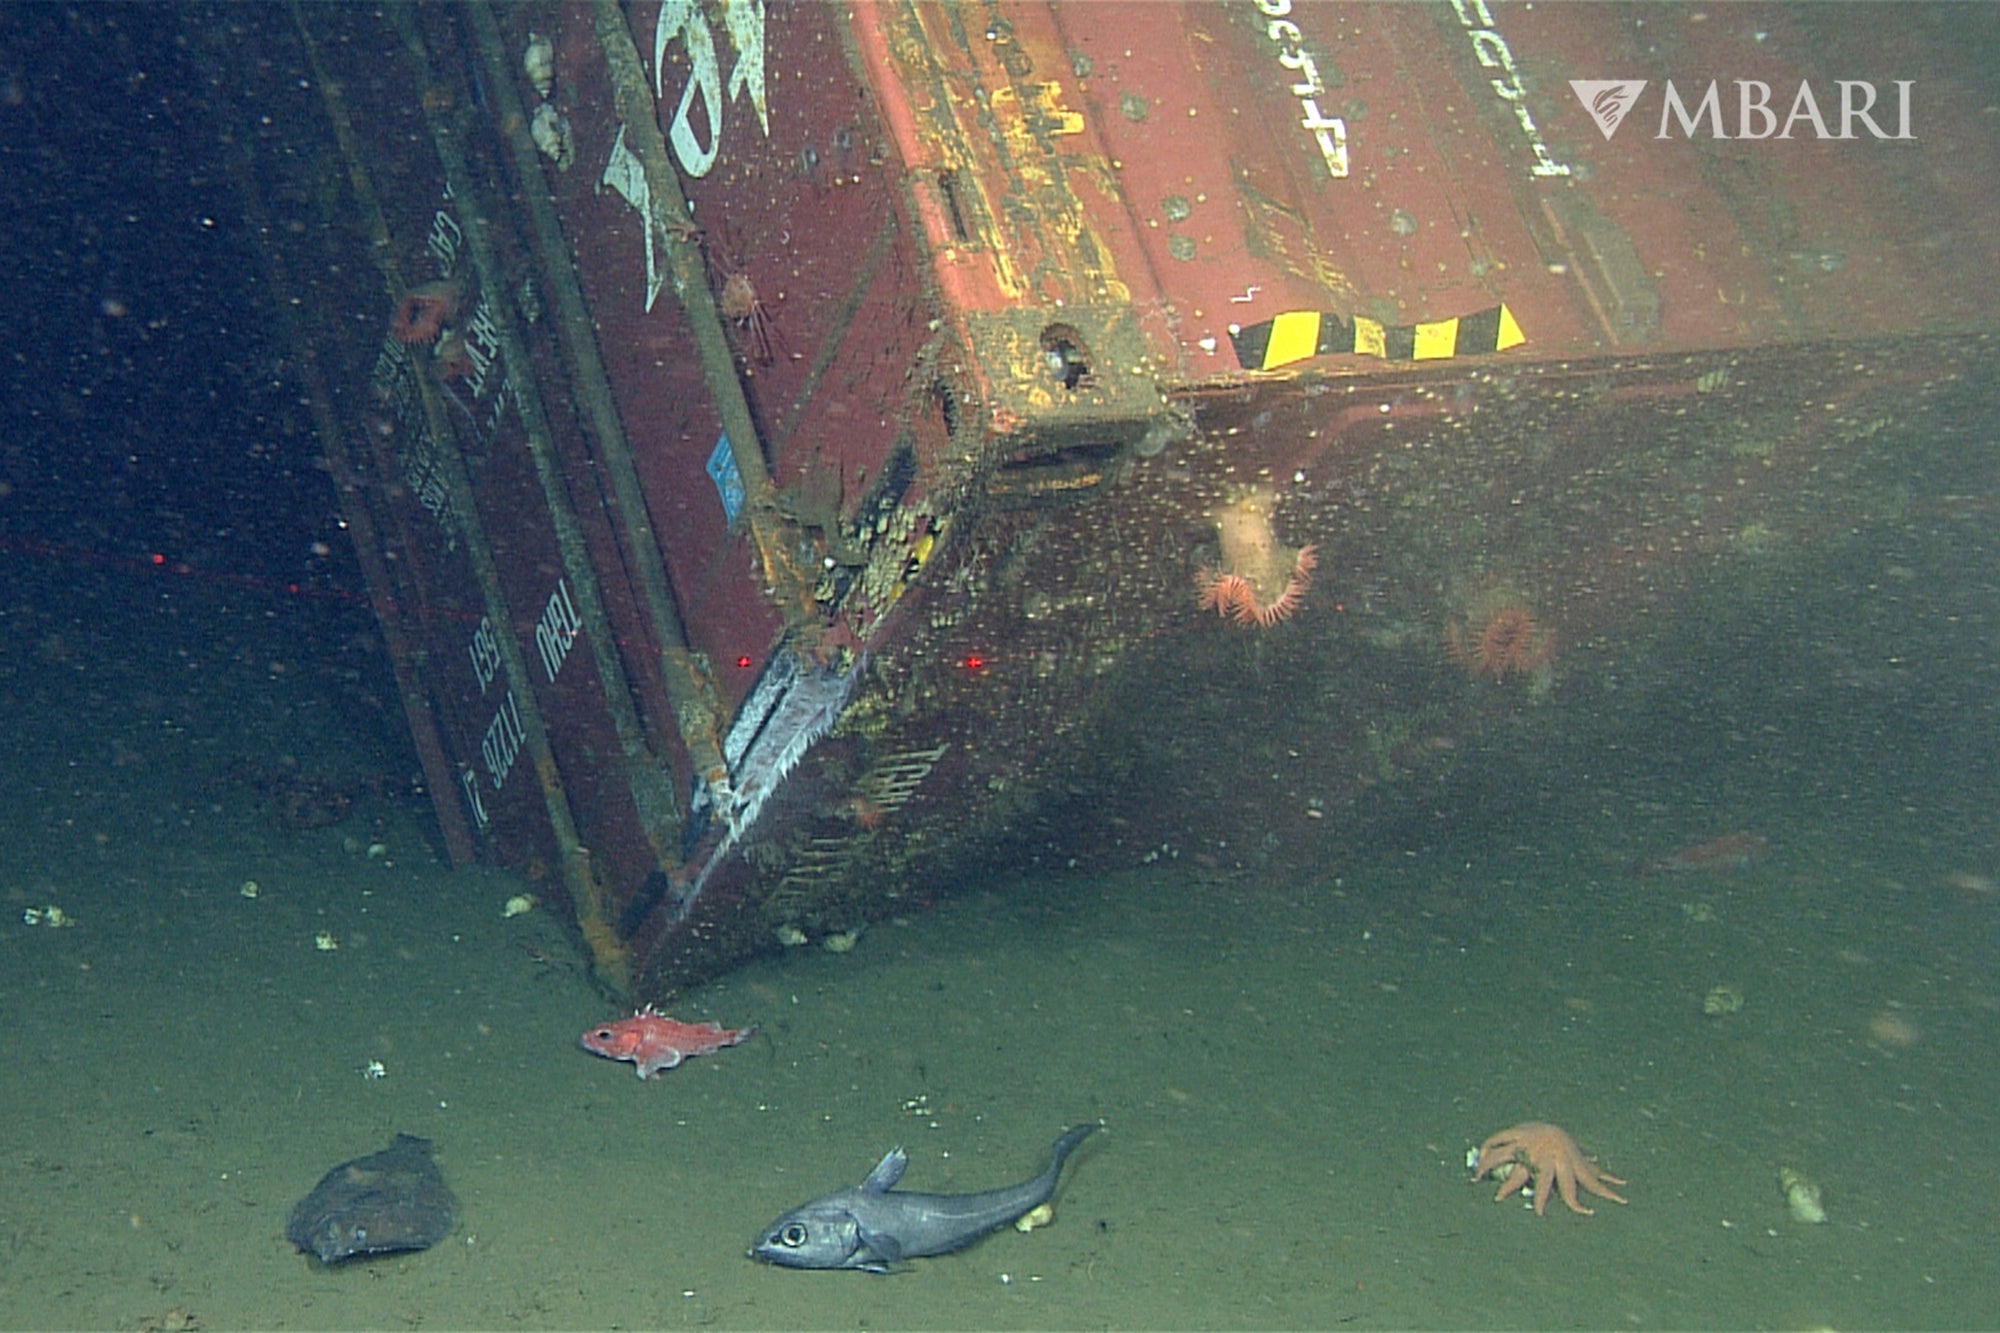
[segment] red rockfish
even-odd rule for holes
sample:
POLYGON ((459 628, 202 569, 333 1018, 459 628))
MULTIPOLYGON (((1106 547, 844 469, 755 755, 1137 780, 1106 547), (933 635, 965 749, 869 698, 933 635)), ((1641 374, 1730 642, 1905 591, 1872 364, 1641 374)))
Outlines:
POLYGON ((714 1022, 684 1023, 657 1012, 649 1005, 629 1018, 599 1025, 581 1034, 581 1045, 587 1050, 610 1059, 635 1062, 639 1079, 648 1079, 661 1071, 677 1067, 686 1058, 703 1055, 744 1042, 757 1031, 754 1025, 741 1029, 727 1029, 714 1022))
POLYGON ((1640 875, 1728 875, 1748 870, 1766 858, 1771 846, 1764 836, 1752 832, 1738 831, 1705 841, 1685 846, 1665 857, 1640 862, 1636 868, 1640 875))

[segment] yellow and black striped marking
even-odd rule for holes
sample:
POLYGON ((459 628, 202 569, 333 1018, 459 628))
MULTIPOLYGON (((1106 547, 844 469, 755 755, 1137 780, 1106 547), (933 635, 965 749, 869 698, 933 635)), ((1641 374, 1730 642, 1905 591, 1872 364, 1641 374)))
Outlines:
POLYGON ((1251 370, 1271 370, 1316 356, 1350 353, 1392 360, 1423 361, 1502 351, 1523 344, 1527 339, 1505 304, 1470 315, 1406 326, 1389 326, 1358 315, 1350 325, 1331 313, 1308 311, 1288 312, 1252 326, 1232 328, 1230 336, 1240 367, 1251 370))

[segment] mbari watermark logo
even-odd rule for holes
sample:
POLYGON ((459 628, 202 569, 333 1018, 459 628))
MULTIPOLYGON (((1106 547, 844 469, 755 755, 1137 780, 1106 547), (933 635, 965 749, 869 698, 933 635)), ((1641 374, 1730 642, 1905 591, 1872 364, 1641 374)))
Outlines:
MULTIPOLYGON (((1664 85, 1656 139, 1672 138, 1671 127, 1677 123, 1682 137, 1691 139, 1704 132, 1708 138, 1746 140, 1813 138, 1824 140, 1857 140, 1865 136, 1884 141, 1914 140, 1911 124, 1911 81, 1893 80, 1895 111, 1894 133, 1886 129, 1876 117, 1887 113, 1873 82, 1838 79, 1837 115, 1829 119, 1810 83, 1801 81, 1783 117, 1772 105, 1772 86, 1757 80, 1735 80, 1736 97, 1726 106, 1718 83, 1711 81, 1691 109, 1670 79, 1664 85), (1733 126, 1726 113, 1735 111, 1733 126)), ((1645 80, 1577 80, 1569 81, 1576 98, 1608 142, 1649 85, 1645 80)))
POLYGON ((1647 85, 1645 80, 1571 80, 1570 85, 1587 113, 1597 125, 1608 142, 1647 85))

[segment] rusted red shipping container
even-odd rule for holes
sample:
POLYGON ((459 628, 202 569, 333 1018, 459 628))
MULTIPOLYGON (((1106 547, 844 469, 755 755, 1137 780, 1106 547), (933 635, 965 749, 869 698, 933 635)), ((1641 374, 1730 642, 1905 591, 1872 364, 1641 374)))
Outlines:
MULTIPOLYGON (((1999 269, 2000 131, 1944 27, 1839 8, 1223 3, 467 3, 213 10, 190 22, 228 95, 248 203, 263 224, 274 307, 289 324, 453 858, 523 866, 568 907, 606 980, 649 999, 779 942, 841 936, 1006 854, 1129 860, 1184 848, 1312 861, 1360 793, 1452 761, 1466 737, 1589 717, 1672 629, 1690 586, 1709 574, 1807 565, 1845 529, 1910 501, 1886 476, 1901 445, 1992 390, 1991 296, 1959 275, 1999 269)), ((1963 490, 1991 494, 1991 460, 1967 464, 1963 490)))

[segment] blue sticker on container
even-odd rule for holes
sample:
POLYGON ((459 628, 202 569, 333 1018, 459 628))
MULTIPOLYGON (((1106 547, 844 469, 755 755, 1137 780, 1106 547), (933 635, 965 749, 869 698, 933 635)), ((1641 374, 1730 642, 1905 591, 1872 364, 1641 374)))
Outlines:
POLYGON ((742 481, 734 459, 729 438, 724 431, 707 461, 706 470, 716 487, 728 523, 733 525, 744 503, 745 493, 742 481))

